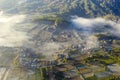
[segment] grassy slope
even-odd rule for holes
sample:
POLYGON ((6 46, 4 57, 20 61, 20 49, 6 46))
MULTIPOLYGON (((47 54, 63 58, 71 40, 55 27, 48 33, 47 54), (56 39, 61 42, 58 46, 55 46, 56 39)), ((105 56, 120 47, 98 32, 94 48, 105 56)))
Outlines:
POLYGON ((120 5, 119 6, 120 2, 119 0, 53 0, 55 1, 51 0, 36 0, 32 1, 30 3, 30 1, 22 5, 24 6, 20 7, 21 11, 22 10, 26 9, 27 11, 33 13, 31 12, 46 13, 51 13, 58 14, 62 15, 60 14, 74 15, 76 14, 80 16, 101 16, 109 14, 112 14, 116 16, 120 16, 120 9, 119 11, 120 5))

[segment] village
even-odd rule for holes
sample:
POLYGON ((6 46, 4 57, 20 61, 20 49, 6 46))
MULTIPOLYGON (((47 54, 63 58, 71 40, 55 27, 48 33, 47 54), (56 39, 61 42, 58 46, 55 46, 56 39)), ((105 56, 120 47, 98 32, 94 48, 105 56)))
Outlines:
POLYGON ((5 54, 0 54, 0 61, 2 61, 0 67, 0 80, 119 80, 120 78, 120 53, 120 39, 116 37, 109 36, 103 35, 97 35, 97 36, 99 40, 99 47, 93 48, 92 49, 86 48, 83 45, 81 48, 80 44, 74 44, 67 48, 60 48, 58 52, 57 50, 56 53, 48 57, 52 58, 53 59, 49 59, 45 56, 39 53, 36 53, 36 51, 31 49, 32 48, 24 48, 26 47, 17 48, 1 47, 0 50, 1 48, 0 52, 5 54), (9 56, 8 54, 9 52, 9 56))
MULTIPOLYGON (((16 66, 21 66, 21 69, 25 70, 29 74, 28 77, 25 78, 28 80, 115 80, 113 79, 118 80, 120 79, 120 54, 119 56, 120 49, 119 51, 120 45, 119 47, 120 41, 116 39, 113 40, 112 38, 111 40, 107 38, 103 40, 103 39, 100 38, 100 44, 101 44, 99 48, 95 48, 90 50, 84 49, 84 51, 81 51, 79 46, 74 46, 64 51, 67 53, 61 54, 58 53, 50 56, 54 56, 52 60, 45 59, 45 57, 41 55, 34 54, 34 53, 35 52, 30 49, 22 49, 22 53, 19 56, 19 58, 16 58, 15 61, 18 60, 16 66)), ((25 79, 21 79, 19 80, 23 80, 25 79)))

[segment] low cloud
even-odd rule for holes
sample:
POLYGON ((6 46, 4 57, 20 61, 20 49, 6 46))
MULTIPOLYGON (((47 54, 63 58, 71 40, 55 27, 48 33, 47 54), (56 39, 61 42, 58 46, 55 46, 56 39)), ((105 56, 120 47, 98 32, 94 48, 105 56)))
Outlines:
POLYGON ((24 21, 25 17, 25 15, 9 15, 1 14, 0 17, 0 46, 11 47, 21 46, 22 45, 24 41, 26 41, 28 37, 27 38, 26 33, 16 30, 16 26, 20 24, 17 23, 22 23, 20 22, 24 21))
POLYGON ((73 27, 79 30, 80 31, 82 32, 80 33, 84 35, 84 38, 82 38, 82 45, 84 45, 85 49, 89 49, 99 47, 99 43, 98 39, 95 35, 96 33, 100 33, 98 34, 103 33, 107 33, 115 36, 120 37, 119 34, 120 36, 120 24, 119 22, 115 22, 110 20, 106 20, 102 18, 93 18, 89 19, 89 18, 76 17, 71 20, 73 27))
POLYGON ((95 29, 97 29, 98 27, 98 29, 102 27, 105 28, 105 26, 109 26, 108 30, 106 32, 108 31, 113 33, 112 34, 118 35, 119 33, 120 35, 120 23, 119 22, 115 22, 110 20, 106 20, 102 18, 94 18, 90 19, 78 17, 77 17, 71 20, 74 26, 75 27, 79 29, 86 30, 90 31, 91 32, 95 29))

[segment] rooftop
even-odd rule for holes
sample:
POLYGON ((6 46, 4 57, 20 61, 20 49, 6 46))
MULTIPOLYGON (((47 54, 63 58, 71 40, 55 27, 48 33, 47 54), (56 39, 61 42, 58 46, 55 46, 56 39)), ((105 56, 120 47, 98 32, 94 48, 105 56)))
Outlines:
POLYGON ((63 64, 58 66, 57 65, 54 69, 57 71, 59 71, 63 72, 67 70, 71 70, 75 67, 74 66, 67 64, 63 64))
POLYGON ((103 72, 101 73, 96 74, 94 75, 98 78, 103 78, 111 76, 110 75, 110 73, 108 72, 103 72))
POLYGON ((102 71, 105 69, 104 66, 96 65, 90 65, 89 67, 93 72, 97 72, 102 71))
POLYGON ((77 76, 75 77, 67 80, 83 80, 85 79, 81 76, 77 76))
POLYGON ((70 70, 65 72, 64 73, 65 78, 72 78, 78 76, 77 72, 74 70, 70 70))
POLYGON ((112 64, 107 66, 108 70, 110 70, 110 72, 115 73, 120 73, 120 66, 117 64, 112 64))

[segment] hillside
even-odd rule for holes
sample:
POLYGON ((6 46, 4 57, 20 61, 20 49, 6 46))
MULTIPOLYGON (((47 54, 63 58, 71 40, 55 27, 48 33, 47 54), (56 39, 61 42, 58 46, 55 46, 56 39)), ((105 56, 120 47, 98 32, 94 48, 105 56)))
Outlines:
POLYGON ((106 15, 111 14, 116 16, 120 16, 119 13, 120 15, 120 9, 119 11, 120 5, 119 6, 120 2, 119 0, 61 0, 63 1, 59 0, 33 0, 35 1, 31 0, 19 0, 21 1, 13 0, 8 0, 10 1, 5 0, 1 0, 0 3, 0 8, 6 10, 6 12, 13 13, 19 12, 20 13, 29 13, 27 14, 35 13, 39 13, 43 14, 47 13, 48 15, 48 13, 53 14, 65 15, 69 16, 70 15, 76 15, 86 17, 93 17, 106 15))

